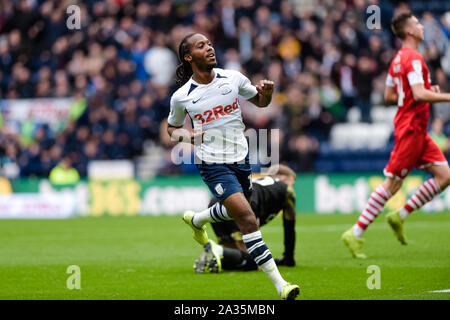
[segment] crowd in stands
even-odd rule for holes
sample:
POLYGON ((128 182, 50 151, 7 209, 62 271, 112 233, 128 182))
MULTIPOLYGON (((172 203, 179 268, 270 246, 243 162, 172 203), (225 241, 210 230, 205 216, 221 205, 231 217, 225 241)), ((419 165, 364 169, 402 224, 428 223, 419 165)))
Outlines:
MULTIPOLYGON (((293 0, 289 1, 263 0, 134 1, 130 0, 80 1, 35 0, 0 0, 0 100, 44 97, 74 98, 70 120, 61 132, 52 132, 46 125, 33 125, 31 139, 23 140, 24 127, 16 133, 0 120, 0 163, 18 163, 21 176, 46 176, 63 158, 74 166, 82 177, 86 175, 88 162, 97 159, 133 159, 143 154, 145 141, 151 141, 169 155, 172 145, 162 128, 168 115, 170 96, 177 88, 174 80, 178 45, 183 36, 192 32, 204 33, 215 47, 219 67, 240 70, 255 83, 265 78, 275 81, 275 91, 271 105, 260 110, 243 100, 242 107, 246 128, 282 128, 280 140, 280 160, 299 172, 314 171, 321 144, 327 142, 333 124, 347 122, 347 111, 354 106, 360 109, 362 122, 371 123, 371 110, 374 105, 383 105, 383 92, 387 69, 401 42, 393 36, 389 26, 392 16, 402 10, 415 9, 411 4, 370 0, 293 0), (68 29, 66 8, 74 3, 80 8, 80 29, 68 29), (380 29, 369 29, 367 22, 369 15, 366 10, 369 5, 378 5, 380 9, 380 29)), ((417 13, 425 28, 425 40, 420 48, 431 71, 432 81, 440 85, 442 91, 450 91, 450 45, 450 15, 437 7, 437 11, 421 11, 417 13)), ((433 118, 440 118, 444 133, 450 120, 449 105, 440 105, 433 108, 433 118)), ((169 163, 161 168, 161 173, 183 172, 184 168, 169 163)))

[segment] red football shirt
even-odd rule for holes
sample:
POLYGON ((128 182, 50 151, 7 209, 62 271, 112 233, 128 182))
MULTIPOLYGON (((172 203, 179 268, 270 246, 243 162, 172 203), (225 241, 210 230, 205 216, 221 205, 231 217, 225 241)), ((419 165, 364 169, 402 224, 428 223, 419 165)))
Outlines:
POLYGON ((426 89, 431 89, 431 82, 429 70, 421 54, 415 50, 410 48, 401 48, 391 63, 386 81, 387 86, 395 87, 398 97, 398 109, 394 121, 394 133, 396 136, 401 135, 410 130, 413 130, 426 132, 429 119, 429 103, 425 102, 418 102, 414 100, 411 86, 417 84, 423 84, 426 89))

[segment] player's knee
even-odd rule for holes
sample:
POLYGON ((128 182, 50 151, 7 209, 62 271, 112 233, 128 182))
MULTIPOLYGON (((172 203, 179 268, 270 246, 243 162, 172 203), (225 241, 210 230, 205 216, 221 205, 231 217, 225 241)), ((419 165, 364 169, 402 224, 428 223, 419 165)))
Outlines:
POLYGON ((383 184, 384 188, 392 194, 390 195, 393 195, 397 193, 400 189, 402 185, 402 180, 401 180, 389 178, 385 180, 385 181, 383 184))
POLYGON ((444 173, 436 174, 435 177, 436 182, 439 184, 441 190, 443 190, 447 188, 450 184, 450 170, 446 170, 444 173))
POLYGON ((450 170, 447 166, 447 170, 445 170, 444 181, 443 185, 441 187, 442 191, 443 190, 449 186, 450 184, 450 170))
POLYGON ((400 189, 402 185, 401 181, 400 183, 396 183, 393 187, 393 188, 391 192, 392 195, 396 194, 400 189))
POLYGON ((441 190, 443 190, 447 188, 450 184, 450 175, 449 175, 445 177, 440 185, 441 190))

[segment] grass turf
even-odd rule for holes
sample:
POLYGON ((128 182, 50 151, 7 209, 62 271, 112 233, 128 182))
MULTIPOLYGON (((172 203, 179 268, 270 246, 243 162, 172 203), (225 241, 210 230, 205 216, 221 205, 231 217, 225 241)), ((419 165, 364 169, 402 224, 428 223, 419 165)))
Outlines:
MULTIPOLYGON (((155 217, 76 218, 65 220, 1 220, 0 227, 0 299, 157 299, 172 300, 223 299, 227 300, 254 299, 279 299, 272 284, 262 271, 244 272, 224 272, 220 274, 194 274, 192 265, 203 249, 191 238, 191 232, 179 217, 159 216, 155 217), (67 268, 71 265, 78 265, 81 270, 81 290, 70 290, 66 288, 67 268)), ((358 215, 297 215, 296 268, 280 267, 280 271, 286 280, 299 284, 302 290, 300 299, 450 299, 450 293, 430 293, 429 291, 450 289, 450 213, 430 214, 414 213, 406 222, 406 234, 409 240, 409 246, 401 246, 384 220, 384 215, 378 218, 365 234, 365 252, 369 258, 363 261, 351 258, 350 253, 340 240, 340 235, 356 221, 358 215), (381 273, 381 289, 368 289, 366 283, 369 275, 366 268, 371 265, 379 265, 381 273)), ((282 220, 278 217, 268 225, 262 228, 263 237, 275 257, 280 256, 283 250, 282 220)), ((212 230, 209 226, 209 234, 213 235, 212 230)))

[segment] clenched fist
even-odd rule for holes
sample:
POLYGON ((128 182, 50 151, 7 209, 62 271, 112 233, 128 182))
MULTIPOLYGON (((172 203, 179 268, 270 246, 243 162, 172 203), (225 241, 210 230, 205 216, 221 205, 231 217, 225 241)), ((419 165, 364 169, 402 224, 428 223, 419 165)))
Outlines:
POLYGON ((274 90, 274 82, 269 80, 263 79, 265 80, 261 80, 260 83, 255 86, 259 94, 266 96, 271 96, 274 90))

